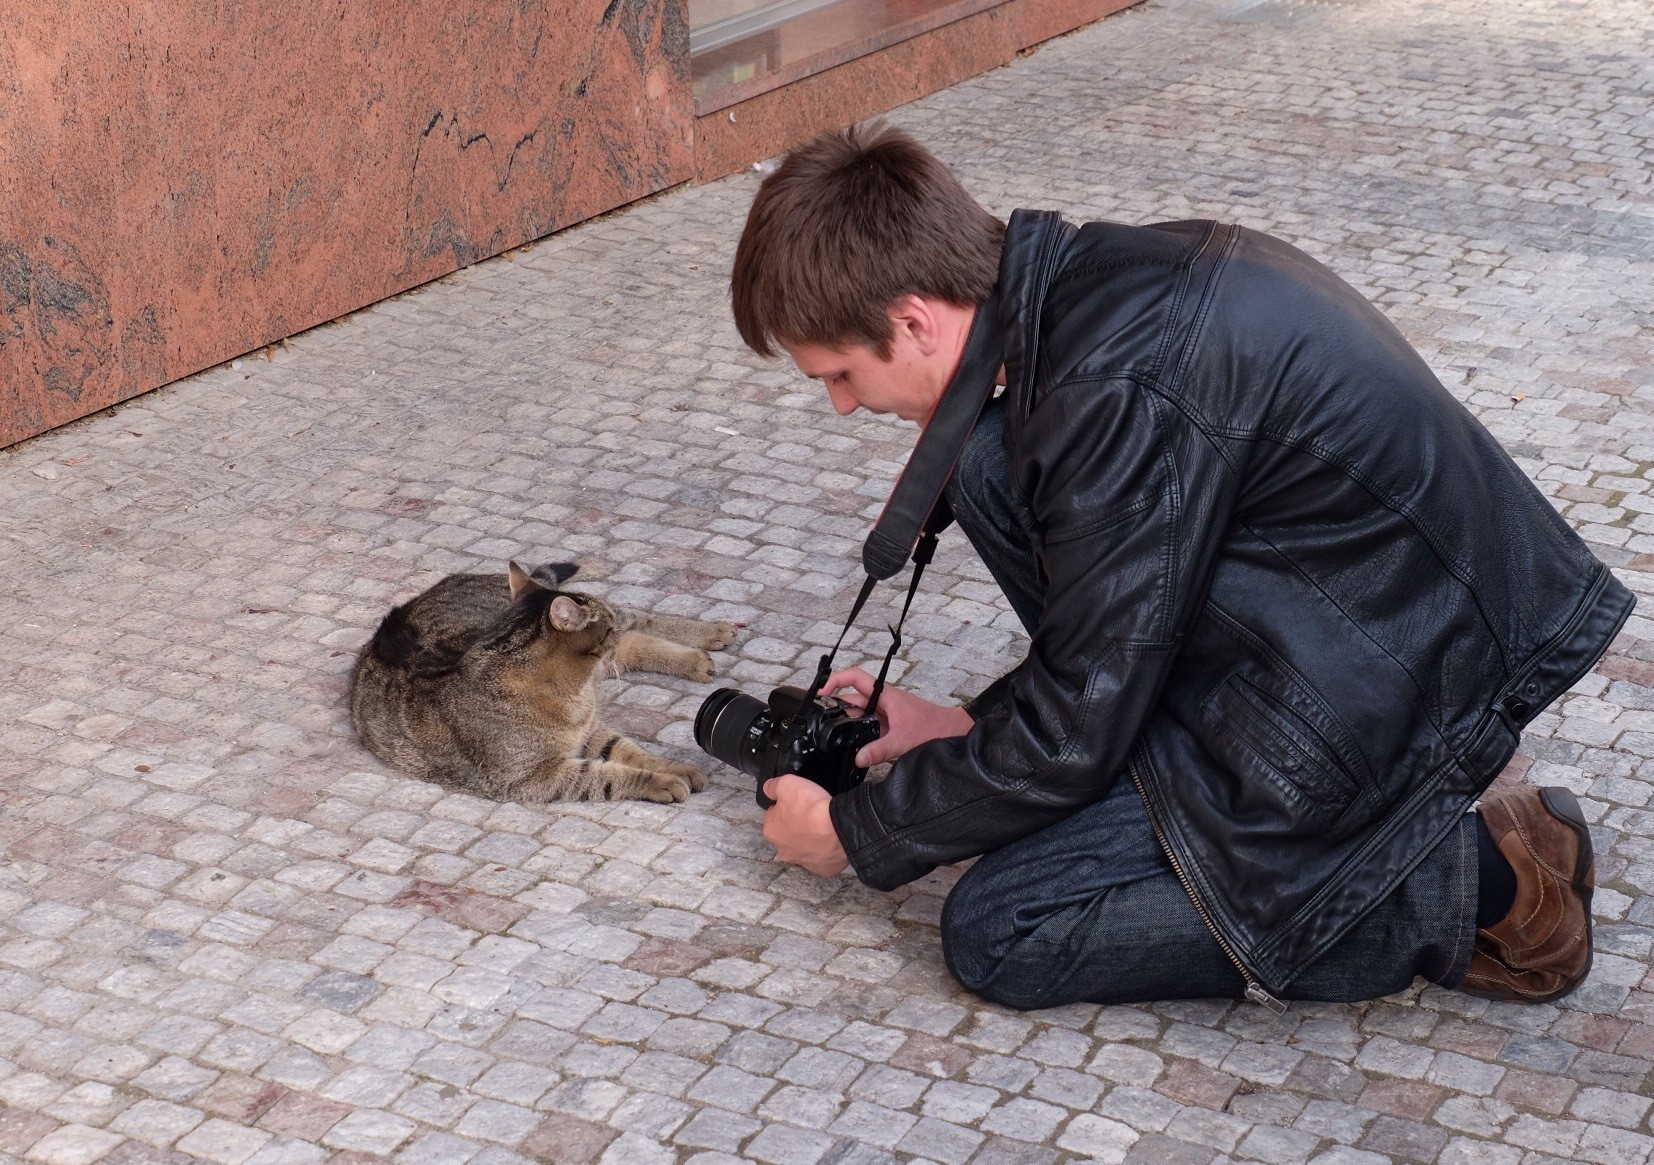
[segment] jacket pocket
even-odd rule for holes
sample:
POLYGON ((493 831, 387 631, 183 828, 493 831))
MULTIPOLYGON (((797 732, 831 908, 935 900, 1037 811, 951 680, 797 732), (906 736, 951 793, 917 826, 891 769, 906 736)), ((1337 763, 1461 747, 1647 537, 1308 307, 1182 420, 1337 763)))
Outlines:
POLYGON ((1133 518, 1154 506, 1161 496, 1158 492, 1146 494, 1106 512, 1083 520, 1070 522, 1057 527, 1049 528, 1044 532, 1043 541, 1048 544, 1058 543, 1098 535, 1133 518))
POLYGON ((1239 777, 1260 781, 1282 801, 1290 816, 1307 824, 1329 824, 1341 817, 1361 793, 1360 785, 1341 760, 1336 750, 1312 723, 1282 700, 1238 672, 1230 674, 1203 702, 1203 713, 1224 747, 1223 756, 1239 777))

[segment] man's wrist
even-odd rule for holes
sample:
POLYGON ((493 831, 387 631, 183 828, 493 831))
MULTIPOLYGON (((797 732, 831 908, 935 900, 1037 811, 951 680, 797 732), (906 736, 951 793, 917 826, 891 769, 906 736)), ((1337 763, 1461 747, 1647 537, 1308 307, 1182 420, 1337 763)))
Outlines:
POLYGON ((822 838, 829 840, 843 852, 843 840, 839 837, 831 809, 833 798, 827 798, 819 802, 819 806, 815 811, 816 819, 813 825, 822 838))

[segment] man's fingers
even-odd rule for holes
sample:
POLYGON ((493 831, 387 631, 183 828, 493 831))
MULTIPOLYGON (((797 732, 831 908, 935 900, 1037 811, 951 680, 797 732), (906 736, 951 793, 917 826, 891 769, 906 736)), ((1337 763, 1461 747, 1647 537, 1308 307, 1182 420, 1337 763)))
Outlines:
POLYGON ((778 860, 798 864, 820 876, 834 876, 846 866, 847 860, 833 830, 828 813, 829 794, 821 787, 794 774, 784 774, 763 782, 763 792, 776 803, 765 814, 763 836, 776 847, 778 860))
POLYGON ((884 763, 900 754, 893 748, 889 737, 882 737, 860 748, 855 759, 858 767, 868 768, 884 763))
POLYGON ((798 785, 813 786, 813 782, 808 782, 804 778, 789 773, 776 776, 767 780, 764 785, 764 794, 772 800, 782 800, 781 794, 791 785, 798 785))
POLYGON ((871 695, 874 683, 873 677, 862 668, 850 668, 833 673, 826 681, 818 693, 830 695, 844 688, 852 689, 865 698, 871 695))
MULTIPOLYGON (((826 796, 825 791, 818 785, 794 774, 783 774, 765 781, 763 788, 765 796, 779 805, 786 804, 790 806, 796 802, 801 804, 817 796, 826 796)), ((773 808, 765 812, 767 817, 773 815, 777 811, 773 808)))

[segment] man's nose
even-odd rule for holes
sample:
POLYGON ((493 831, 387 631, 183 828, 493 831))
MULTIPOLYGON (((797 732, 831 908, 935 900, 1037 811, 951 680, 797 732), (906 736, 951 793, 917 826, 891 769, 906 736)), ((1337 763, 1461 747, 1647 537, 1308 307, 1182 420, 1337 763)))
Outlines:
POLYGON ((827 390, 832 404, 836 412, 840 415, 849 415, 858 407, 858 403, 853 396, 843 389, 835 386, 829 385, 827 390))

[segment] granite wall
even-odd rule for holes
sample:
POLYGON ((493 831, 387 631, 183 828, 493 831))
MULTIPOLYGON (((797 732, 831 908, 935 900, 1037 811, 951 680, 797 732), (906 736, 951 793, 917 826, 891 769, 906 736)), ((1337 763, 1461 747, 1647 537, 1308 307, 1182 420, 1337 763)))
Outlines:
POLYGON ((267 4, 246 0, 19 0, 0 23, 0 446, 22 439, 693 176, 694 167, 685 0, 369 0, 267 4))

